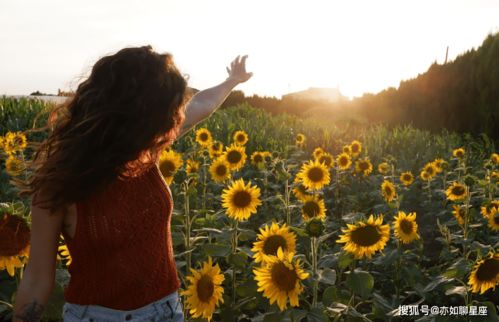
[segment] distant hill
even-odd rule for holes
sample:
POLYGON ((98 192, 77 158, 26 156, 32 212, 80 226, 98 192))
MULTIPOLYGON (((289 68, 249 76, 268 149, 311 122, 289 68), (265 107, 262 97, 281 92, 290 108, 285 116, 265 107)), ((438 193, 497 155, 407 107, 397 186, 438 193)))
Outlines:
POLYGON ((321 88, 311 87, 309 89, 297 92, 289 93, 282 96, 283 100, 289 99, 302 100, 315 100, 334 103, 347 100, 347 97, 343 96, 340 92, 338 88, 321 88))

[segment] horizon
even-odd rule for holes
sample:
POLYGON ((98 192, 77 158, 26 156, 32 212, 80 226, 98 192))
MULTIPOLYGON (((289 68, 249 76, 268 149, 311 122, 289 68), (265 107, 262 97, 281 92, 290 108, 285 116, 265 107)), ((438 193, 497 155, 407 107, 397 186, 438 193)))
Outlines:
POLYGON ((37 91, 57 95, 57 90, 74 91, 80 80, 86 77, 94 63, 101 57, 111 54, 124 47, 150 44, 157 52, 171 52, 180 71, 190 75, 189 86, 200 90, 217 85, 226 78, 225 68, 235 56, 248 54, 247 69, 255 75, 246 83, 234 88, 242 91, 248 96, 254 95, 276 97, 313 88, 339 89, 340 93, 350 99, 369 93, 378 93, 390 87, 398 88, 401 81, 412 79, 425 72, 435 62, 442 64, 449 45, 448 63, 469 50, 478 48, 488 35, 499 32, 499 2, 487 0, 470 2, 466 1, 413 1, 402 3, 386 0, 375 3, 360 0, 347 3, 332 3, 318 0, 305 3, 277 1, 271 3, 257 2, 244 5, 242 1, 221 1, 209 4, 198 0, 184 1, 149 1, 145 4, 132 1, 100 3, 96 0, 70 5, 61 0, 21 3, 10 0, 3 2, 0 14, 0 28, 10 32, 0 34, 4 48, 0 53, 0 95, 25 95, 37 91), (250 19, 240 19, 241 10, 250 19), (166 31, 178 29, 183 32, 171 33, 166 31), (38 53, 35 60, 32 52, 38 53))

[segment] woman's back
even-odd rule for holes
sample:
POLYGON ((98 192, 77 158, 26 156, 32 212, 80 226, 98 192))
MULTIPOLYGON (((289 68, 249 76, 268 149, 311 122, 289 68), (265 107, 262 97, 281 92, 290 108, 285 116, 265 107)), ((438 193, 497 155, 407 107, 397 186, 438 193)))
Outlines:
POLYGON ((74 205, 76 209, 76 225, 73 238, 64 230, 62 231, 72 257, 72 262, 68 268, 71 275, 71 280, 64 293, 66 302, 84 305, 98 305, 119 310, 132 310, 145 305, 177 290, 180 286, 173 255, 170 227, 173 204, 170 191, 157 166, 153 165, 138 177, 133 177, 126 180, 116 179, 104 191, 74 205))

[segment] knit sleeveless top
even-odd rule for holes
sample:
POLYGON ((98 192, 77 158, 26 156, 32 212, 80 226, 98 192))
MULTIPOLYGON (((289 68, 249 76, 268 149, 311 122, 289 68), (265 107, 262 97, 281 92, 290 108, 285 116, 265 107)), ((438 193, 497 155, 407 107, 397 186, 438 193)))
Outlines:
POLYGON ((71 278, 64 290, 64 297, 66 302, 83 305, 97 305, 119 310, 134 310, 157 300, 177 290, 180 286, 173 253, 170 224, 173 207, 171 192, 156 164, 138 176, 115 180, 101 193, 92 195, 83 201, 76 203, 77 213, 77 225, 73 239, 63 232, 72 261, 68 268, 71 278))

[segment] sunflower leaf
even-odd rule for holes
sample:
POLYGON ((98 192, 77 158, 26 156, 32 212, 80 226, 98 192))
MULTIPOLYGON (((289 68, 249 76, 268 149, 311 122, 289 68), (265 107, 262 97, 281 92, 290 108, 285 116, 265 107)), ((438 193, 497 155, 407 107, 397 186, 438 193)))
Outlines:
POLYGON ((371 292, 373 288, 374 284, 374 279, 372 275, 368 272, 359 270, 355 270, 349 274, 347 278, 347 285, 354 293, 359 295, 364 298, 368 296, 371 292))
POLYGON ((331 285, 335 285, 336 279, 336 271, 329 268, 325 268, 325 269, 319 271, 319 276, 318 281, 323 283, 331 285))

